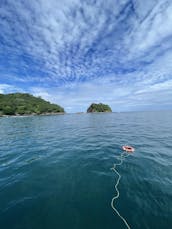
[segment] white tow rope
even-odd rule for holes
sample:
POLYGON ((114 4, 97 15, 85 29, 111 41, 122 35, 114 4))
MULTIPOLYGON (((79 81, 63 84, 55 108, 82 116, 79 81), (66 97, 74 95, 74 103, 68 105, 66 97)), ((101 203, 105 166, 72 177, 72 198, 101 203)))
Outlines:
POLYGON ((119 158, 120 162, 119 163, 115 163, 111 169, 112 170, 118 175, 118 177, 117 181, 115 185, 116 195, 112 198, 111 202, 111 206, 112 208, 121 219, 124 223, 128 229, 131 229, 125 218, 122 216, 121 215, 117 209, 116 209, 114 205, 115 205, 115 200, 118 199, 120 194, 118 189, 118 185, 120 181, 121 177, 121 176, 117 170, 116 167, 117 166, 123 165, 122 164, 125 158, 129 156, 129 154, 128 154, 124 152, 124 153, 121 154, 119 158))

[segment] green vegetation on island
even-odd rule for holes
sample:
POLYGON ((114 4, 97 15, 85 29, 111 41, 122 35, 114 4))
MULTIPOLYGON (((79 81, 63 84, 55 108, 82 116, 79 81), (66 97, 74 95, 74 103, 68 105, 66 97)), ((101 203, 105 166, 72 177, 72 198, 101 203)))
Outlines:
POLYGON ((0 94, 0 116, 5 115, 33 115, 48 114, 63 113, 65 112, 63 108, 58 105, 54 104, 49 103, 51 102, 46 101, 40 97, 34 97, 33 95, 26 93, 14 93, 10 94, 0 94))
POLYGON ((91 104, 87 110, 87 113, 98 112, 112 112, 112 111, 109 105, 104 104, 100 103, 98 104, 92 103, 94 104, 91 104))

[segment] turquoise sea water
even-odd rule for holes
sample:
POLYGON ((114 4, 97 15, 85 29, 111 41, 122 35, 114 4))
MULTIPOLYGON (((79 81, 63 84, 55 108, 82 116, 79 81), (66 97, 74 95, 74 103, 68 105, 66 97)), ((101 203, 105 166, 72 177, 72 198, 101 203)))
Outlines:
POLYGON ((122 152, 121 146, 125 144, 132 144, 136 149, 135 153, 126 158, 124 162, 118 169, 122 176, 119 186, 120 196, 116 203, 116 207, 127 221, 131 228, 136 229, 168 229, 172 228, 172 112, 149 112, 127 113, 97 114, 80 114, 52 116, 20 117, 0 118, 0 229, 7 229, 102 229, 127 228, 111 207, 111 200, 116 193, 114 187, 118 176, 110 169, 122 152))

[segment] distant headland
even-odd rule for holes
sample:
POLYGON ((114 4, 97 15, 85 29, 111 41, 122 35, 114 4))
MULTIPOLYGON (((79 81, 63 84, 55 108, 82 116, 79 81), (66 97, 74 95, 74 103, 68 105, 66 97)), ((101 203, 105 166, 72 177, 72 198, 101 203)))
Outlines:
MULTIPOLYGON (((0 116, 18 116, 39 115, 49 115, 64 114, 66 113, 63 107, 60 106, 56 104, 53 104, 45 100, 40 97, 36 97, 28 93, 13 93, 9 94, 0 94, 0 116)), ((110 106, 102 103, 96 104, 97 103, 93 103, 87 108, 87 113, 93 113, 108 112, 112 112, 110 106)), ((85 112, 77 112, 77 114, 82 114, 85 112)))
POLYGON ((92 103, 87 110, 87 113, 91 113, 102 112, 112 112, 112 111, 109 105, 104 104, 100 103, 99 104, 93 103, 92 103))
POLYGON ((51 102, 46 101, 40 97, 36 97, 30 94, 26 93, 14 93, 10 94, 0 94, 0 116, 13 115, 30 115, 57 114, 65 113, 64 108, 61 107, 61 106, 54 104, 49 103, 51 102))

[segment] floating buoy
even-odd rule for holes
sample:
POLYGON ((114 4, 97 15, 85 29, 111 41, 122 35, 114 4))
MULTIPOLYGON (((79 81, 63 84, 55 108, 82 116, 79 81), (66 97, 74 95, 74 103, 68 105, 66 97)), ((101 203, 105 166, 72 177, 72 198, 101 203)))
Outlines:
POLYGON ((134 152, 136 150, 131 146, 129 146, 125 145, 127 146, 122 146, 122 149, 127 152, 130 153, 134 152))

